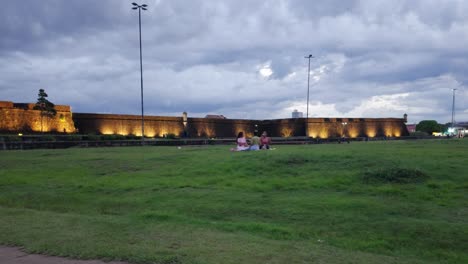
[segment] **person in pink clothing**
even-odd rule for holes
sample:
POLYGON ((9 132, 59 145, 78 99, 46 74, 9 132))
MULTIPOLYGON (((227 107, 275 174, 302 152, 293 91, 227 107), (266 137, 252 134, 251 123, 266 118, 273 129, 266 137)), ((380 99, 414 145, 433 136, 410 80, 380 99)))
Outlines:
POLYGON ((271 138, 269 137, 268 136, 266 131, 264 131, 261 136, 260 139, 260 149, 270 149, 271 142, 271 138))
POLYGON ((239 132, 237 138, 237 146, 236 150, 239 151, 244 151, 249 149, 249 146, 243 132, 239 132))
POLYGON ((249 146, 243 132, 239 132, 237 137, 236 144, 237 142, 237 147, 235 148, 231 148, 231 151, 244 151, 249 150, 249 146))

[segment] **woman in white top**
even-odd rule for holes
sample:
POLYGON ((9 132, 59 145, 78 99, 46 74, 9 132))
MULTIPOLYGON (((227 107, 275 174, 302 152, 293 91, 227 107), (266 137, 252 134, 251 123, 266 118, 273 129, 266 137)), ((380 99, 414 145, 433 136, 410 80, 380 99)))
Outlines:
POLYGON ((237 138, 237 146, 236 150, 238 151, 242 151, 249 150, 249 146, 243 132, 239 132, 237 138))

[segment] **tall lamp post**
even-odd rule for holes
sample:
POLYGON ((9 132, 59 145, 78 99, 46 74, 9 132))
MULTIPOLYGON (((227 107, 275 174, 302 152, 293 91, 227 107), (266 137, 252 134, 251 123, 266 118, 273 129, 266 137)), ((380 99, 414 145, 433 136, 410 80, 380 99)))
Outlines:
POLYGON ((454 128, 455 126, 454 121, 455 123, 455 91, 458 89, 453 88, 455 89, 451 89, 453 90, 453 94, 452 109, 452 116, 451 127, 454 128))
POLYGON ((305 135, 308 136, 308 127, 309 109, 309 95, 310 77, 310 62, 312 57, 313 59, 313 55, 310 54, 310 55, 303 57, 308 59, 308 70, 307 74, 308 78, 307 85, 307 96, 306 119, 306 131, 305 135))
POLYGON ((132 5, 133 5, 132 10, 137 10, 138 8, 139 20, 139 36, 140 56, 140 81, 141 87, 141 119, 142 141, 144 141, 144 112, 143 91, 143 78, 142 57, 142 51, 141 30, 141 10, 146 10, 147 4, 139 5, 137 3, 133 2, 132 5))
POLYGON ((342 130, 342 138, 345 138, 346 136, 346 127, 348 123, 346 122, 342 122, 343 129, 342 130))

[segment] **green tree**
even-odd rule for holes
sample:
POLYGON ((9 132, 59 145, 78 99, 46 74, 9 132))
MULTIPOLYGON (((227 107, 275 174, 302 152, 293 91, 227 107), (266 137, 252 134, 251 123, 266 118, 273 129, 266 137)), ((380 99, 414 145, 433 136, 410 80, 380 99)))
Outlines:
POLYGON ((433 120, 423 120, 416 125, 416 131, 427 132, 425 133, 431 134, 434 132, 443 132, 444 126, 444 125, 439 124, 437 121, 433 120))
POLYGON ((36 110, 40 110, 41 112, 41 132, 43 132, 43 117, 45 116, 47 119, 55 116, 56 114, 55 105, 47 99, 48 96, 44 89, 39 89, 39 92, 37 101, 33 109, 36 110))

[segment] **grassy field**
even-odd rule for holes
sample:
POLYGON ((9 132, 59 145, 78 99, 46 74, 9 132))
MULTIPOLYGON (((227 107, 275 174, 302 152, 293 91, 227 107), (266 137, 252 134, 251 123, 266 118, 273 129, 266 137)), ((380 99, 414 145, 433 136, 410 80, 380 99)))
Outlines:
POLYGON ((406 263, 468 263, 468 140, 399 141, 293 146, 279 146, 273 151, 229 153, 229 146, 191 147, 142 147, 15 151, 0 151, 0 244, 23 246, 27 251, 85 259, 124 260, 134 263, 406 263))

